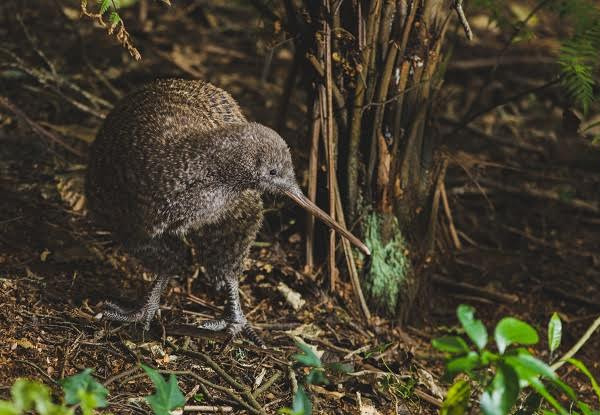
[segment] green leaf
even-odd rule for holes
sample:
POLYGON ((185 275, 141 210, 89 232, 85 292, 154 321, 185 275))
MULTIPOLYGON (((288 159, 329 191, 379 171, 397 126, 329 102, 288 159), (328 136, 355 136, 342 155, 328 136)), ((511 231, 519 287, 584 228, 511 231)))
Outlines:
POLYGON ((108 10, 111 5, 111 0, 99 0, 98 2, 100 6, 99 10, 99 14, 102 15, 108 10))
POLYGON ((514 343, 528 345, 536 344, 539 340, 536 330, 528 324, 515 318, 510 317, 506 317, 499 322, 495 329, 495 338, 498 349, 501 354, 503 353, 509 345, 514 343))
POLYGON ((319 385, 328 385, 329 381, 326 377, 324 371, 320 368, 313 368, 310 372, 306 378, 306 383, 308 384, 319 385))
POLYGON ((468 336, 480 350, 486 346, 488 338, 487 331, 484 324, 479 320, 474 318, 475 309, 471 306, 461 304, 457 309, 457 316, 468 336))
POLYGON ((299 387, 294 397, 293 402, 292 408, 282 408, 278 410, 278 414, 293 415, 312 415, 312 405, 305 392, 302 386, 299 387))
POLYGON ((1 400, 0 401, 0 415, 19 415, 20 413, 12 402, 1 400))
POLYGON ((65 378, 60 382, 65 394, 65 402, 69 405, 73 405, 81 403, 82 409, 85 414, 87 408, 92 409, 106 407, 107 405, 106 397, 108 396, 108 390, 91 376, 92 370, 88 368, 78 374, 65 378))
POLYGON ((468 382, 464 380, 459 380, 452 385, 448 391, 440 410, 440 415, 462 415, 467 413, 469 403, 470 391, 470 386, 468 382))
POLYGON ((480 360, 480 364, 484 366, 488 365, 492 362, 494 362, 500 359, 500 357, 498 354, 491 352, 487 350, 483 350, 481 354, 480 360))
POLYGON ((15 406, 19 412, 26 412, 35 407, 39 412, 46 411, 45 408, 51 405, 50 395, 50 391, 48 387, 40 383, 23 379, 16 380, 11 389, 11 395, 15 406))
POLYGON ((307 344, 299 341, 294 342, 298 348, 304 353, 300 354, 296 354, 292 356, 292 358, 305 366, 310 367, 321 368, 322 364, 320 358, 315 353, 311 347, 307 344))
POLYGON ((515 370, 511 366, 500 364, 491 385, 482 395, 480 401, 481 409, 485 415, 507 415, 516 403, 520 389, 518 376, 515 370))
POLYGON ((112 11, 110 14, 109 19, 110 25, 113 27, 117 25, 121 20, 120 16, 119 15, 116 11, 112 11))
POLYGON ((583 415, 598 415, 600 412, 600 411, 595 411, 590 408, 589 405, 585 404, 584 402, 578 401, 577 404, 583 413, 583 415))
POLYGON ((579 360, 574 358, 569 358, 571 359, 566 360, 578 369, 587 376, 590 381, 595 392, 600 401, 600 387, 598 383, 593 375, 588 369, 584 363, 579 360))
POLYGON ((559 378, 550 366, 538 359, 530 355, 523 353, 516 355, 506 355, 503 360, 509 365, 513 367, 518 374, 520 378, 528 381, 533 378, 537 378, 538 376, 542 376, 554 381, 559 378))
POLYGON ((350 373, 353 371, 353 366, 347 363, 339 362, 333 362, 329 363, 325 363, 324 366, 325 370, 329 373, 338 375, 342 375, 350 373))
POLYGON ((468 374, 479 365, 480 361, 480 357, 477 352, 471 351, 465 356, 456 358, 449 360, 446 364, 446 375, 452 379, 456 374, 464 372, 468 374))
POLYGON ((433 347, 440 351, 453 354, 457 354, 466 353, 470 351, 468 346, 466 342, 460 337, 456 336, 445 336, 440 338, 434 339, 432 342, 433 347))
POLYGON ((549 321, 548 328, 548 340, 549 350, 551 354, 560 346, 562 334, 562 323, 559 316, 555 311, 549 321))
POLYGON ((156 415, 170 415, 170 411, 185 404, 185 398, 178 386, 176 377, 172 374, 170 376, 168 382, 166 382, 163 376, 154 369, 142 364, 141 366, 155 385, 156 391, 153 395, 146 397, 146 400, 153 410, 156 415))
POLYGON ((3 401, 0 405, 0 414, 5 415, 12 415, 16 409, 16 414, 22 414, 35 409, 35 413, 39 415, 72 415, 74 410, 61 405, 57 405, 52 402, 49 388, 41 383, 24 379, 18 379, 13 385, 11 389, 12 403, 3 401))
POLYGON ((294 398, 292 408, 295 415, 312 415, 312 405, 302 386, 300 386, 294 398))
POLYGON ((560 415, 569 415, 569 413, 547 390, 542 382, 537 378, 532 378, 529 383, 533 389, 537 392, 553 407, 558 411, 560 415))

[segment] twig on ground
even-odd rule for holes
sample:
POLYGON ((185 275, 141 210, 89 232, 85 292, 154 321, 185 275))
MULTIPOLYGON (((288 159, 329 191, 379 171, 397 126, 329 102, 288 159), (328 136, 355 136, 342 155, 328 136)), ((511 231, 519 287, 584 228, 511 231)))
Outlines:
MULTIPOLYGON (((252 413, 258 415, 265 415, 264 411, 262 411, 260 406, 256 407, 246 402, 235 390, 219 385, 218 385, 190 370, 158 370, 159 373, 165 375, 188 376, 199 382, 200 384, 228 395, 233 401, 252 413)), ((124 383, 141 378, 146 377, 146 373, 140 373, 124 379, 124 383)))
MULTIPOLYGON (((479 184, 486 186, 485 193, 489 193, 491 189, 497 190, 501 192, 523 196, 528 196, 536 199, 549 200, 559 203, 574 209, 584 211, 598 215, 600 212, 600 207, 597 202, 592 202, 581 199, 575 198, 570 199, 562 197, 559 193, 551 190, 546 190, 527 187, 518 188, 500 183, 487 179, 480 179, 479 184)), ((469 187, 452 188, 451 193, 456 194, 480 194, 481 190, 476 190, 469 187)))
POLYGON ((442 406, 442 401, 418 389, 414 389, 414 394, 419 398, 439 408, 443 407, 442 406))
MULTIPOLYGON (((39 68, 30 67, 19 57, 10 50, 0 47, 0 52, 12 58, 12 62, 0 62, 0 68, 10 68, 21 72, 33 78, 39 83, 61 97, 81 111, 88 113, 100 119, 104 119, 106 115, 104 111, 96 109, 102 106, 108 109, 112 108, 112 104, 101 98, 96 96, 85 90, 61 76, 39 68), (79 94, 87 99, 95 108, 89 106, 80 101, 68 96, 59 88, 65 87, 79 94)), ((26 84, 23 88, 27 88, 26 84)))
POLYGON ((106 387, 115 382, 121 379, 126 378, 135 373, 141 369, 141 367, 137 365, 135 365, 129 369, 112 376, 106 379, 102 384, 106 387))
POLYGON ((566 363, 566 361, 574 356, 589 339, 592 335, 600 326, 600 315, 589 327, 581 338, 577 341, 575 345, 570 349, 556 362, 551 366, 553 370, 556 370, 566 363))
POLYGON ((83 153, 77 149, 76 149, 54 134, 43 128, 37 123, 31 119, 21 110, 17 107, 6 97, 0 95, 0 107, 3 107, 10 111, 25 122, 32 130, 40 136, 46 138, 51 142, 64 148, 73 154, 81 158, 85 157, 83 153))
POLYGON ((454 281, 442 276, 436 273, 432 278, 433 282, 463 291, 474 293, 482 297, 510 304, 518 301, 518 296, 510 294, 506 294, 476 286, 467 283, 454 281))
POLYGON ((296 376, 294 371, 292 367, 289 367, 288 371, 288 375, 290 380, 292 395, 295 396, 298 390, 298 386, 296 376))
POLYGON ((208 355, 202 352, 196 352, 189 350, 181 350, 176 345, 171 342, 166 342, 172 347, 179 352, 189 356, 198 358, 202 360, 210 367, 224 380, 235 389, 240 392, 245 399, 250 403, 248 404, 260 413, 264 413, 261 408, 263 407, 257 402, 255 397, 252 393, 251 388, 236 381, 218 364, 208 355))
POLYGON ((543 288, 544 290, 558 295, 563 298, 572 302, 578 305, 585 305, 594 309, 600 310, 600 303, 596 301, 590 300, 589 298, 572 293, 564 290, 558 287, 550 286, 544 286, 543 288))
POLYGON ((14 359, 14 363, 15 362, 26 364, 32 367, 38 371, 41 375, 51 383, 55 385, 59 385, 59 383, 47 374, 44 370, 34 363, 29 361, 18 359, 14 359))
POLYGON ((280 378, 282 374, 280 371, 276 371, 269 379, 254 392, 254 397, 257 398, 259 397, 265 392, 280 378))
POLYGON ((531 242, 546 248, 550 248, 558 252, 559 254, 562 253, 575 256, 579 256, 589 258, 594 258, 597 254, 587 251, 574 249, 570 249, 562 247, 557 245, 558 241, 554 243, 545 240, 534 236, 529 233, 508 225, 503 225, 503 228, 507 230, 512 233, 519 235, 531 242))
POLYGON ((228 413, 233 412, 233 408, 229 406, 216 406, 196 405, 187 405, 183 407, 183 412, 209 412, 224 413, 228 413))
POLYGON ((17 14, 16 17, 27 39, 34 50, 37 54, 44 62, 48 67, 54 76, 58 76, 56 69, 53 63, 49 60, 45 54, 37 45, 30 33, 27 27, 24 23, 20 14, 17 14))

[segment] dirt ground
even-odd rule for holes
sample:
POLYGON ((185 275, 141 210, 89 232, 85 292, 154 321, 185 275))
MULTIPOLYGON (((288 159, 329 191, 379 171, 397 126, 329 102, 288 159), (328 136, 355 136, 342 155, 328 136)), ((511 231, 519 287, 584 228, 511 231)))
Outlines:
MULTIPOLYGON (((265 352, 240 339, 223 353, 219 353, 220 340, 182 334, 182 327, 219 314, 223 303, 198 276, 197 267, 190 263, 164 296, 161 317, 145 335, 139 327, 98 322, 94 317, 105 299, 132 306, 147 291, 149 279, 112 239, 87 218, 81 193, 85 162, 86 149, 109 107, 120 95, 156 77, 201 77, 232 92, 249 118, 275 127, 285 76, 292 57, 285 45, 277 45, 267 72, 264 65, 274 36, 248 5, 198 1, 168 9, 153 4, 144 23, 139 21, 136 8, 122 12, 143 59, 138 63, 88 20, 79 20, 76 2, 38 1, 35 8, 14 0, 0 4, 0 95, 16 112, 0 105, 0 398, 6 398, 11 384, 19 377, 33 377, 51 385, 90 366, 111 391, 109 410, 115 414, 148 413, 149 409, 140 398, 152 390, 150 382, 134 369, 140 361, 168 371, 179 371, 180 388, 191 397, 200 389, 204 405, 233 406, 236 413, 250 413, 253 398, 268 414, 290 404, 294 379, 290 356, 297 352, 293 338, 298 335, 325 352, 322 360, 349 362, 354 373, 341 376, 330 385, 311 389, 316 414, 359 414, 359 405, 375 407, 381 414, 437 412, 443 367, 441 357, 430 348, 431 339, 456 328, 455 307, 461 303, 473 304, 489 327, 507 314, 518 317, 538 327, 542 340, 534 350, 547 360, 546 323, 553 312, 559 312, 565 326, 560 355, 578 340, 600 310, 600 155, 570 128, 573 117, 563 113, 564 100, 558 87, 526 95, 479 117, 470 127, 448 135, 463 109, 478 98, 483 109, 551 78, 551 71, 539 63, 552 59, 551 48, 518 46, 510 50, 492 83, 487 76, 501 45, 494 33, 485 33, 473 46, 459 43, 448 72, 437 126, 450 161, 446 189, 458 243, 451 237, 449 215, 443 214, 437 261, 427 272, 433 286, 427 308, 403 329, 383 317, 367 323, 354 302, 349 281, 334 295, 327 293, 321 273, 303 273, 302 213, 278 200, 270 201, 266 220, 240 285, 244 310, 270 348, 265 352), (301 294, 306 304, 296 312, 277 288, 282 282, 301 294), (34 132, 21 114, 73 147, 71 152, 34 132), (218 386, 206 390, 192 372, 218 386), (488 84, 481 98, 476 94, 488 84)), ((307 137, 303 91, 296 91, 282 133, 292 148, 302 148, 307 137)), ((600 375, 600 336, 597 332, 577 355, 596 375, 600 375)), ((560 370, 580 393, 591 393, 584 377, 560 370)), ((294 153, 298 166, 306 165, 306 153, 294 153)))

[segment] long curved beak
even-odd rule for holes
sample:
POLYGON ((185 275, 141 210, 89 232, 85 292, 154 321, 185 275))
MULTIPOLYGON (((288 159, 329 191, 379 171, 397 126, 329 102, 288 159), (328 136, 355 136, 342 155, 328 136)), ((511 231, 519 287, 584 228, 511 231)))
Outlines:
POLYGON ((336 230, 344 237, 361 250, 365 254, 369 256, 371 255, 369 248, 361 241, 332 218, 332 217, 322 210, 299 191, 283 189, 283 192, 291 199, 300 206, 322 221, 328 226, 336 230))

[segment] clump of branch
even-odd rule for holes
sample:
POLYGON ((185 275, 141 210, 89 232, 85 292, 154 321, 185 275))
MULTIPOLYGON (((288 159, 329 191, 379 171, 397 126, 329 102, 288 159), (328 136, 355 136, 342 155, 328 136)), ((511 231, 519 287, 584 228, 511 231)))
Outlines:
POLYGON ((87 10, 87 0, 81 0, 81 10, 82 14, 96 21, 102 27, 106 29, 109 36, 114 35, 119 42, 129 53, 135 60, 141 60, 141 55, 137 49, 133 44, 129 35, 121 18, 117 12, 113 1, 112 3, 114 10, 109 15, 107 23, 104 19, 104 17, 110 6, 112 0, 102 0, 100 3, 100 9, 98 13, 91 12, 87 10))

